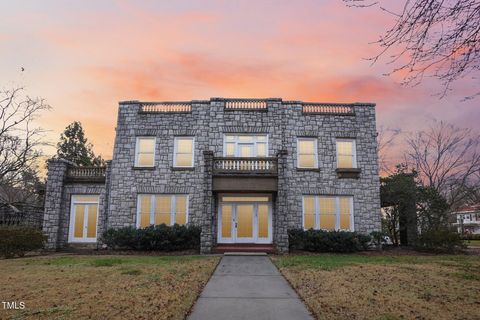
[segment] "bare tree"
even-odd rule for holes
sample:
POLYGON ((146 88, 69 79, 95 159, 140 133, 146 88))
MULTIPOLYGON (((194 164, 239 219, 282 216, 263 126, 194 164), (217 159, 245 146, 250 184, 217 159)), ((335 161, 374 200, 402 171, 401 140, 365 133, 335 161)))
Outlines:
POLYGON ((35 161, 39 159, 42 155, 40 147, 46 144, 42 140, 44 131, 34 124, 34 120, 42 111, 51 109, 49 105, 45 103, 43 99, 37 98, 32 98, 24 94, 23 88, 14 88, 0 91, 0 182, 4 188, 6 186, 14 187, 19 183, 27 172, 35 167, 35 161))
POLYGON ((435 189, 447 199, 449 205, 454 208, 458 205, 472 197, 472 190, 478 190, 479 185, 480 169, 480 136, 469 129, 462 129, 446 123, 434 121, 432 125, 426 130, 417 132, 407 138, 407 144, 409 148, 406 153, 406 161, 409 166, 417 171, 420 179, 424 185, 435 189))
MULTIPOLYGON (((439 96, 443 97, 450 90, 450 86, 456 81, 462 78, 471 77, 471 80, 479 84, 478 74, 480 69, 480 0, 406 0, 400 12, 393 12, 380 4, 384 1, 366 0, 342 0, 351 6, 360 7, 369 7, 379 5, 382 10, 391 14, 395 19, 394 25, 381 36, 377 42, 381 47, 380 53, 371 59, 374 64, 380 57, 388 55, 388 63, 392 65, 392 70, 387 74, 397 73, 403 75, 403 83, 409 85, 416 85, 421 82, 424 77, 435 77, 443 83, 443 89, 439 96)), ((465 99, 470 99, 480 94, 480 91, 469 94, 465 99)))
POLYGON ((401 132, 401 129, 392 129, 381 126, 378 131, 377 138, 377 147, 379 166, 380 172, 389 175, 393 173, 392 169, 394 166, 390 161, 388 156, 391 151, 396 139, 397 139, 401 132))

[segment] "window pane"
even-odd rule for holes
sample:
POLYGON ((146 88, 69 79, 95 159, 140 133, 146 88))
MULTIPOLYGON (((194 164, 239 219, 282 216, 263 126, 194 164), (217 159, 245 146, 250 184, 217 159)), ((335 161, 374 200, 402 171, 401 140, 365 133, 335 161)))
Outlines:
POLYGON ((156 225, 162 224, 171 225, 171 196, 169 195, 167 196, 156 196, 155 220, 156 225))
POLYGON ((257 156, 260 157, 266 157, 267 155, 266 148, 266 144, 264 143, 257 143, 257 156))
POLYGON ((226 156, 231 157, 233 157, 235 154, 235 144, 233 143, 227 143, 226 146, 226 156))
POLYGON ((97 212, 98 206, 95 204, 90 204, 87 209, 88 211, 88 217, 87 236, 89 238, 94 238, 96 237, 97 219, 97 212))
POLYGON ((258 237, 261 238, 268 238, 269 234, 268 233, 268 205, 262 204, 264 205, 258 205, 258 237))
POLYGON ((237 205, 237 237, 245 237, 249 238, 253 236, 253 205, 247 204, 243 204, 241 205, 237 205))
POLYGON ((140 207, 140 213, 139 211, 140 219, 140 227, 142 228, 146 227, 150 225, 150 216, 151 200, 151 196, 149 195, 141 195, 140 197, 139 195, 140 207))
POLYGON ((176 161, 175 166, 192 166, 192 154, 177 154, 176 157, 176 161))
POLYGON ((74 203, 75 202, 93 202, 98 203, 99 196, 97 195, 76 195, 72 197, 74 203))
POLYGON ((227 141, 235 141, 235 136, 231 135, 227 135, 226 138, 227 141))
POLYGON ((314 154, 314 140, 298 140, 298 144, 299 154, 314 154))
POLYGON ((331 230, 335 229, 335 215, 336 199, 332 197, 320 197, 320 212, 319 210, 320 216, 319 214, 320 222, 320 228, 322 229, 331 230))
POLYGON ((75 205, 74 209, 75 217, 74 233, 74 237, 81 238, 83 237, 84 221, 84 215, 85 205, 75 205))
POLYGON ((176 208, 175 212, 176 216, 176 223, 180 225, 182 225, 186 224, 187 204, 188 206, 187 200, 187 196, 176 196, 176 208))
POLYGON ((337 150, 338 154, 345 155, 353 155, 353 142, 351 141, 337 141, 337 150))
POLYGON ((232 205, 222 205, 222 222, 221 237, 226 238, 230 238, 231 236, 232 216, 232 205))
POLYGON ((180 153, 192 153, 193 148, 193 139, 191 138, 179 138, 175 141, 177 141, 177 152, 180 153))
POLYGON ((261 136, 257 136, 257 141, 266 141, 267 136, 265 135, 259 135, 261 136))
POLYGON ((222 199, 223 202, 232 202, 230 201, 239 202, 265 202, 269 201, 269 197, 265 196, 223 196, 222 199))
POLYGON ((350 228, 350 221, 351 213, 350 206, 351 198, 349 197, 341 197, 339 198, 340 204, 340 209, 339 207, 340 213, 340 229, 347 230, 351 229, 350 228))
POLYGON ((314 155, 299 155, 299 162, 298 166, 300 167, 309 168, 314 168, 315 166, 315 159, 314 155))
POLYGON ((136 165, 143 166, 153 166, 154 162, 154 155, 152 154, 139 154, 138 157, 138 164, 136 165))
POLYGON ((138 152, 141 153, 153 153, 154 151, 155 139, 153 138, 139 138, 138 141, 139 146, 138 147, 138 152))
POLYGON ((337 165, 338 168, 353 168, 353 157, 351 156, 338 155, 337 165))
POLYGON ((304 228, 307 229, 313 228, 315 227, 315 223, 314 219, 315 215, 314 216, 315 204, 315 197, 311 196, 304 196, 303 201, 303 208, 304 222, 303 220, 304 228))
POLYGON ((242 136, 238 136, 238 140, 244 142, 248 142, 252 141, 253 143, 253 138, 252 136, 244 135, 240 135, 242 136))
POLYGON ((253 145, 249 144, 239 145, 240 157, 251 157, 253 156, 252 152, 253 150, 253 145))

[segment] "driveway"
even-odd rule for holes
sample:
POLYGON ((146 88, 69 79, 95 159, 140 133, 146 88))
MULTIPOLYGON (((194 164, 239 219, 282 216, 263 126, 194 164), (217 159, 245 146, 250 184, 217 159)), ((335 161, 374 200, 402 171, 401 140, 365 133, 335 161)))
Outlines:
POLYGON ((274 320, 313 319, 308 311, 296 293, 279 272, 267 256, 224 256, 203 291, 196 303, 191 314, 188 319, 194 320, 235 319, 253 319, 257 320, 270 319, 274 320))

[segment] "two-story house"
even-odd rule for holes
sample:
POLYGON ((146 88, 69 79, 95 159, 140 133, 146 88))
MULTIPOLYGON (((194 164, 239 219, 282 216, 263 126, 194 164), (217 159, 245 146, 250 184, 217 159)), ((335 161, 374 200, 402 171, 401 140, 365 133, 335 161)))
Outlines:
POLYGON ((194 224, 202 227, 201 250, 205 254, 215 248, 245 244, 274 248, 280 252, 288 252, 288 229, 295 228, 356 231, 362 233, 380 230, 380 206, 376 140, 375 105, 370 103, 337 104, 333 103, 308 103, 278 99, 235 99, 213 98, 209 100, 181 102, 148 102, 130 101, 120 102, 113 157, 106 168, 92 168, 76 167, 63 160, 52 160, 49 164, 44 225, 50 249, 60 248, 72 243, 98 243, 101 233, 108 228, 135 226, 140 228, 153 224, 194 224))
POLYGON ((457 228, 458 233, 463 234, 480 234, 480 203, 475 205, 470 205, 464 206, 453 212, 456 220, 453 225, 457 228))

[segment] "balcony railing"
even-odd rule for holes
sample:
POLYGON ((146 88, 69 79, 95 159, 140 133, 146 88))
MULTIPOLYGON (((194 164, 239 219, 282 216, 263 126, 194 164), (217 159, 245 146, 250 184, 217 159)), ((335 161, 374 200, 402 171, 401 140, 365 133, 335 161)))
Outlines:
POLYGON ((235 111, 236 110, 251 111, 258 110, 262 110, 266 111, 267 109, 267 100, 263 99, 225 99, 225 110, 235 111))
POLYGON ((187 101, 188 102, 147 102, 141 103, 140 110, 141 113, 190 113, 192 109, 192 103, 187 101))
POLYGON ((344 115, 355 115, 354 109, 354 105, 342 104, 332 104, 310 103, 303 103, 303 107, 302 109, 303 113, 309 114, 344 115))
POLYGON ((67 174, 66 176, 67 180, 71 181, 80 182, 101 182, 105 181, 106 169, 105 167, 69 167, 67 170, 67 174))
POLYGON ((229 174, 262 175, 277 175, 277 158, 273 157, 252 158, 246 157, 219 157, 214 159, 213 166, 213 173, 217 175, 229 174))

